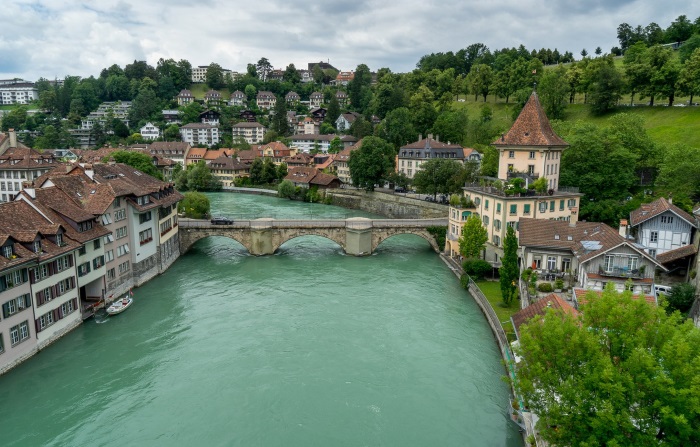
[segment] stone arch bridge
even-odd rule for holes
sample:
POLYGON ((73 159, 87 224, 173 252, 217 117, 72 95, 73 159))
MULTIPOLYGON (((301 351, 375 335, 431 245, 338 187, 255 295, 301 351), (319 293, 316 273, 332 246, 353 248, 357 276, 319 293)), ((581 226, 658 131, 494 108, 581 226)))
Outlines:
POLYGON ((238 220, 228 225, 216 225, 207 220, 183 219, 179 220, 180 253, 184 253, 198 240, 212 236, 228 237, 240 243, 253 255, 271 255, 284 243, 297 237, 309 235, 320 236, 336 242, 348 255, 363 256, 372 254, 382 241, 392 236, 402 234, 414 234, 426 240, 437 253, 441 251, 434 237, 426 229, 432 226, 447 226, 447 219, 378 219, 356 218, 337 220, 280 220, 268 218, 252 220, 238 220))

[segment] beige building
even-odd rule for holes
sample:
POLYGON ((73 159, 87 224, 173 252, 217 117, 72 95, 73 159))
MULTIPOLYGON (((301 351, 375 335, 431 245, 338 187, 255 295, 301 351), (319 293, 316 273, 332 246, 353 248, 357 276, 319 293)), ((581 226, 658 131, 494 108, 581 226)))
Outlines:
POLYGON ((539 102, 534 92, 509 131, 492 144, 499 150, 499 182, 491 186, 471 185, 464 188, 464 195, 469 201, 469 207, 450 207, 447 240, 447 250, 451 256, 459 256, 459 239, 466 219, 473 214, 478 215, 488 233, 488 238, 484 258, 495 266, 500 266, 500 260, 503 255, 503 243, 508 225, 513 227, 519 237, 519 218, 562 220, 577 223, 581 195, 576 188, 563 188, 559 186, 559 169, 562 152, 569 146, 553 130, 539 102), (534 190, 530 184, 541 177, 547 180, 547 189, 534 190))
POLYGON ((241 122, 232 126, 232 132, 234 140, 238 137, 243 138, 248 144, 257 144, 261 143, 267 130, 262 124, 255 122, 241 122))

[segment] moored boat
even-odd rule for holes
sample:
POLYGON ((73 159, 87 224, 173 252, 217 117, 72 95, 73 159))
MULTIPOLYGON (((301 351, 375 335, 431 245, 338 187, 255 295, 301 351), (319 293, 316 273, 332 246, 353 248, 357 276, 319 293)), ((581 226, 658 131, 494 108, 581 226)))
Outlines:
POLYGON ((130 307, 133 302, 133 298, 127 294, 123 299, 113 302, 106 310, 107 314, 112 315, 116 315, 121 313, 125 311, 129 307, 130 307))

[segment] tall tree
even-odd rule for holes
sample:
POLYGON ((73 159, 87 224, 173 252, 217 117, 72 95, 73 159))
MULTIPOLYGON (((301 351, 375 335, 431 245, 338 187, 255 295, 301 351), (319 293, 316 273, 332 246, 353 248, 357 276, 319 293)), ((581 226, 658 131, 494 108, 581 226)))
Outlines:
POLYGON ((688 95, 690 98, 688 103, 693 104, 693 97, 700 94, 700 48, 697 48, 683 66, 679 75, 678 85, 681 92, 688 95))
POLYGON ((566 104, 566 100, 570 91, 570 87, 566 77, 567 71, 563 65, 559 65, 556 69, 545 70, 541 77, 538 87, 538 95, 545 112, 550 119, 562 119, 566 104))
POLYGON ((485 249, 485 245, 488 239, 488 234, 486 229, 482 224, 480 217, 478 215, 472 214, 467 219, 464 225, 459 241, 459 246, 460 254, 466 259, 472 259, 479 258, 481 253, 485 249))
POLYGON ((612 59, 607 59, 610 61, 602 64, 599 68, 589 88, 591 108, 592 112, 599 115, 606 113, 614 109, 620 99, 623 86, 622 76, 613 64, 612 59))
POLYGON ((485 103, 494 81, 494 76, 492 68, 485 64, 473 65, 467 79, 469 83, 471 93, 475 95, 475 100, 478 95, 482 96, 485 103))
POLYGON ((394 146, 396 150, 407 143, 416 141, 418 133, 413 126, 411 115, 407 108, 402 107, 393 110, 388 113, 378 128, 378 136, 383 138, 394 146))
POLYGON ((394 163, 395 153, 391 145, 384 140, 380 138, 368 136, 363 139, 359 149, 352 151, 348 161, 348 165, 353 184, 368 191, 373 191, 376 185, 381 184, 395 168, 394 163))
POLYGON ((460 176, 463 168, 460 163, 455 160, 440 158, 434 158, 422 163, 419 171, 414 174, 413 183, 419 193, 432 194, 435 198, 438 193, 447 195, 455 192, 455 186, 458 190, 462 185, 457 183, 454 179, 460 176))
POLYGON ((413 127, 421 134, 427 134, 429 130, 433 125, 437 116, 437 112, 433 103, 434 101, 434 94, 426 86, 421 85, 416 93, 411 97, 410 104, 410 111, 411 111, 413 127))
POLYGON ((222 67, 216 63, 211 63, 207 68, 205 77, 206 83, 210 88, 215 90, 223 88, 225 84, 222 67))
POLYGON ((700 331, 677 313, 668 316, 662 308, 651 305, 642 299, 632 299, 631 292, 617 293, 610 282, 600 297, 590 291, 582 308, 582 317, 551 309, 542 317, 534 318, 520 328, 520 346, 515 352, 521 359, 518 365, 516 386, 531 410, 539 416, 537 428, 541 436, 551 445, 602 446, 680 446, 700 444, 700 412, 697 405, 700 395, 697 378, 700 374, 700 331))
POLYGON ((356 68, 353 79, 348 83, 348 96, 353 109, 364 114, 368 106, 371 99, 371 93, 370 88, 372 79, 370 71, 367 65, 363 64, 359 64, 356 68))
POLYGON ((256 63, 256 70, 257 76, 261 81, 266 82, 268 79, 269 75, 272 70, 272 66, 268 59, 263 57, 256 63))
POLYGON ((340 105, 336 96, 332 93, 330 101, 324 121, 329 124, 335 128, 336 124, 336 121, 340 115, 340 105))
POLYGON ((499 269, 499 276, 500 286, 503 302, 508 307, 515 297, 517 292, 517 286, 520 274, 518 264, 518 241, 513 226, 507 226, 506 235, 504 241, 504 255, 502 259, 502 265, 499 269))
POLYGON ((275 132, 280 136, 284 137, 290 134, 290 132, 287 114, 287 107, 286 100, 282 97, 277 100, 274 108, 272 118, 271 117, 270 129, 275 132))
POLYGON ((298 70, 296 69, 294 64, 289 64, 286 68, 283 74, 283 80, 293 85, 299 84, 301 81, 301 76, 298 70))

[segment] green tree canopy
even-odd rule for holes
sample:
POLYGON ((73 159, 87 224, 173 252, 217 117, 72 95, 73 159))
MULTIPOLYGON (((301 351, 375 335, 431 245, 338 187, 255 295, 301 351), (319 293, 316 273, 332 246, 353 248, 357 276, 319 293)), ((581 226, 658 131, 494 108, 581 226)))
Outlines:
POLYGON ((502 259, 502 265, 499 269, 499 279, 502 298, 505 305, 509 306, 517 294, 518 284, 520 274, 518 264, 518 241, 513 227, 509 225, 506 231, 506 235, 504 241, 504 255, 502 259))
POLYGON ((700 409, 697 404, 700 399, 700 331, 678 313, 667 316, 663 309, 649 304, 644 299, 632 299, 630 292, 617 293, 610 282, 600 296, 590 291, 579 317, 550 309, 543 318, 535 318, 520 328, 520 347, 515 350, 521 360, 518 365, 516 386, 531 410, 540 417, 537 427, 541 435, 550 445, 591 446, 683 446, 700 444, 700 409))
POLYGON ((464 225, 459 241, 459 250, 461 255, 467 259, 474 258, 478 258, 483 250, 488 239, 488 234, 486 229, 482 224, 480 217, 478 215, 472 214, 467 219, 464 225))
MULTIPOLYGON (((153 164, 153 162, 150 156, 141 152, 131 151, 116 151, 109 156, 114 159, 115 162, 119 163, 123 163, 133 167, 140 171, 158 179, 163 180, 163 177, 153 164)), ((109 158, 102 161, 105 162, 109 162, 109 158)))
POLYGON ((461 186, 460 177, 462 173, 463 167, 460 163, 455 160, 440 158, 433 158, 421 164, 420 170, 416 172, 413 178, 413 185, 419 193, 436 195, 438 194, 449 194, 458 191, 461 186))
POLYGON ((211 171, 203 159, 196 163, 188 165, 186 169, 180 173, 176 179, 176 186, 179 190, 202 191, 214 191, 221 190, 222 186, 221 181, 211 173, 211 171))
POLYGON ((200 219, 205 218, 210 213, 210 202, 207 196, 199 192, 190 191, 184 193, 184 198, 178 204, 178 212, 183 213, 187 218, 200 219))
POLYGON ((353 184, 357 187, 362 188, 368 191, 373 191, 376 185, 382 183, 394 169, 394 164, 395 152, 391 145, 381 138, 368 136, 363 139, 360 148, 351 153, 348 162, 349 169, 353 184))
POLYGON ((278 186, 278 193, 279 197, 293 199, 296 194, 296 188, 292 182, 288 180, 283 180, 278 186))

